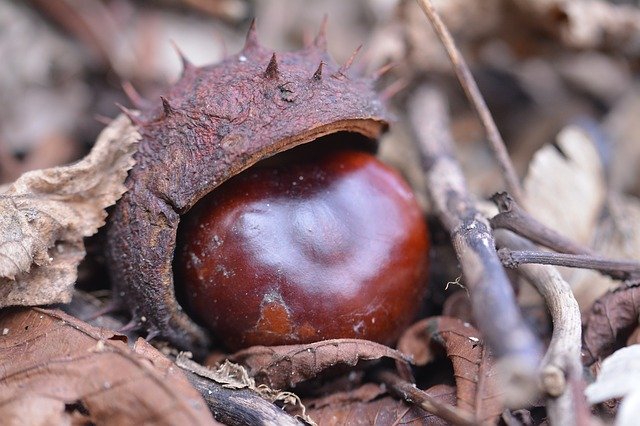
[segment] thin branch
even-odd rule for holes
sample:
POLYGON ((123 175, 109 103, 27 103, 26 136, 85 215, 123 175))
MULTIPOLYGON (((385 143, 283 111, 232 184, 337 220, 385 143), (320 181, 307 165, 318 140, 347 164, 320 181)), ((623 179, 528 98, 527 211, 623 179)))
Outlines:
POLYGON ((523 264, 543 264, 596 270, 603 274, 619 280, 627 280, 640 278, 640 263, 629 260, 614 260, 591 255, 571 254, 548 252, 532 250, 511 250, 507 248, 501 248, 498 252, 500 258, 505 267, 512 268, 516 268, 523 264))
POLYGON ((440 93, 428 87, 422 87, 417 90, 409 106, 410 123, 418 145, 430 195, 437 215, 450 233, 471 296, 474 318, 494 353, 500 360, 506 379, 506 396, 516 401, 519 397, 530 398, 536 391, 536 371, 540 358, 540 345, 524 322, 520 312, 510 283, 495 250, 495 242, 487 221, 477 210, 468 192, 462 172, 452 153, 452 144, 444 98, 440 93))
POLYGON ((490 224, 494 230, 500 228, 509 230, 530 240, 535 243, 551 249, 557 252, 574 254, 595 255, 592 251, 586 247, 582 246, 543 224, 536 219, 519 206, 508 193, 503 192, 493 195, 492 199, 499 208, 500 213, 490 219, 490 224))
MULTIPOLYGON (((585 414, 588 418, 589 413, 583 393, 575 391, 580 388, 574 384, 583 381, 581 371, 581 333, 582 327, 580 309, 569 285, 562 277, 555 267, 544 265, 523 265, 517 271, 537 289, 544 299, 551 315, 553 323, 552 337, 541 365, 541 385, 548 396, 546 407, 551 424, 567 425, 586 424, 577 422, 577 417, 585 414)), ((533 243, 507 230, 496 230, 495 234, 498 247, 510 247, 522 250, 537 248, 533 243)))
POLYGON ((288 414, 277 406, 266 400, 253 389, 248 387, 228 386, 217 382, 211 370, 193 361, 182 355, 178 355, 176 364, 183 372, 192 385, 202 396, 216 420, 228 425, 267 424, 295 426, 301 426, 302 422, 288 414))
POLYGON ((488 140, 500 167, 508 190, 519 201, 523 200, 523 193, 521 185, 512 163, 501 135, 482 96, 466 62, 457 48, 450 33, 433 6, 430 0, 416 0, 433 26, 438 36, 442 42, 453 65, 456 74, 469 100, 474 107, 486 131, 488 140))
POLYGON ((401 378, 395 374, 387 370, 381 370, 373 373, 374 380, 385 384, 390 392, 405 400, 406 402, 414 404, 426 411, 443 419, 451 424, 469 426, 477 424, 473 417, 470 413, 450 405, 441 402, 424 391, 420 390, 413 384, 401 378))

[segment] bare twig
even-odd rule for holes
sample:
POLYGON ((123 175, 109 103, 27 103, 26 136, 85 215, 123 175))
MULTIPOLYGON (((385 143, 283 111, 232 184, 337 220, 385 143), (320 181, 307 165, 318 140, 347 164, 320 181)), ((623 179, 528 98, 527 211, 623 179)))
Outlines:
POLYGON ((190 360, 181 353, 176 361, 176 365, 181 368, 195 389, 199 391, 216 419, 228 425, 267 424, 294 426, 299 426, 303 423, 268 401, 253 389, 246 387, 230 386, 216 381, 211 370, 190 360))
POLYGON ((640 278, 640 263, 629 260, 614 260, 592 255, 569 254, 539 251, 535 250, 511 250, 507 248, 501 248, 498 252, 500 258, 503 264, 509 268, 516 268, 523 264, 543 264, 595 270, 614 279, 623 280, 637 279, 640 278))
POLYGON ((512 288, 495 250, 494 239, 487 221, 477 210, 469 195, 461 169, 453 157, 445 103, 442 95, 426 86, 417 90, 409 106, 410 122, 418 144, 431 198, 437 215, 451 234, 455 250, 460 261, 467 286, 470 291, 474 315, 480 330, 486 338, 495 355, 500 358, 501 367, 507 381, 505 393, 514 402, 520 398, 529 398, 535 393, 536 371, 540 357, 540 345, 525 324, 516 303, 512 288))
POLYGON ((459 409, 453 406, 442 403, 424 391, 420 390, 413 384, 401 378, 392 372, 387 370, 381 370, 374 373, 374 379, 386 385, 390 392, 394 394, 408 402, 416 405, 428 412, 440 417, 450 423, 457 425, 475 425, 476 423, 471 413, 459 409))
POLYGON ((493 230, 500 228, 509 230, 530 240, 535 243, 562 253, 593 255, 594 254, 591 250, 576 243, 540 222, 518 205, 509 194, 505 192, 494 194, 492 198, 501 212, 489 220, 493 230))
POLYGON ((501 169, 507 188, 514 198, 520 202, 523 198, 523 194, 521 185, 512 163, 501 135, 470 71, 466 62, 457 48, 450 33, 434 8, 430 0, 416 0, 433 26, 438 36, 442 42, 452 62, 456 74, 469 100, 476 110, 487 133, 487 137, 501 169))
MULTIPOLYGON (((582 381, 581 368, 581 313, 577 302, 568 283, 563 279, 556 268, 544 265, 524 265, 517 271, 535 287, 545 300, 553 321, 552 337, 541 365, 541 381, 543 389, 548 395, 546 407, 551 423, 564 425, 581 424, 577 420, 578 413, 587 410, 583 393, 575 394, 577 387, 572 383, 582 381)), ((495 235, 498 246, 525 249, 536 248, 534 244, 506 230, 496 230, 495 235)))

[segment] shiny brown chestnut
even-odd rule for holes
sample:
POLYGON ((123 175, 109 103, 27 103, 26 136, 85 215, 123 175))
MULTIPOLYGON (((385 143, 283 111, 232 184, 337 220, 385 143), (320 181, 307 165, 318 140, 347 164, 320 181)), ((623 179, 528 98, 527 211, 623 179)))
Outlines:
POLYGON ((184 285, 184 301, 191 313, 231 350, 249 346, 304 343, 334 338, 360 338, 390 344, 417 314, 426 287, 424 281, 427 265, 428 237, 422 213, 409 187, 398 173, 368 153, 345 149, 323 153, 287 164, 254 167, 233 178, 202 200, 182 219, 174 267, 177 285, 184 285))

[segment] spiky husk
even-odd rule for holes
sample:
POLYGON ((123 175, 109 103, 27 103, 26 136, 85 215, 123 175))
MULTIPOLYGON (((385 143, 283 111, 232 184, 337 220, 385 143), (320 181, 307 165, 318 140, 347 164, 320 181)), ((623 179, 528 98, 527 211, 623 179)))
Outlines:
POLYGON ((182 55, 183 73, 178 82, 157 102, 139 112, 124 110, 134 123, 139 126, 142 137, 136 157, 137 164, 132 170, 127 181, 128 191, 118 203, 110 218, 108 234, 107 256, 115 295, 128 305, 135 320, 140 321, 152 335, 159 334, 181 348, 199 352, 209 345, 208 335, 183 312, 175 297, 172 268, 172 262, 180 216, 186 212, 200 199, 229 178, 263 159, 293 147, 339 131, 357 132, 370 139, 377 139, 387 126, 386 113, 374 89, 374 80, 349 75, 350 61, 340 68, 326 52, 325 24, 312 44, 299 51, 275 54, 258 43, 253 23, 242 51, 213 66, 195 67, 182 55))

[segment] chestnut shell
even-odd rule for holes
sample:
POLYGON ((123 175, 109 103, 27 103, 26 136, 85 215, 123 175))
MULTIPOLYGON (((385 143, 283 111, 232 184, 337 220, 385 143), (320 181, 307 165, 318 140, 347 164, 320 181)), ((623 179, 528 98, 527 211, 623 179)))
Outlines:
POLYGON ((339 131, 355 132, 374 141, 387 129, 387 114, 370 78, 351 76, 347 66, 339 67, 327 53, 324 26, 312 44, 298 51, 277 54, 258 44, 254 23, 252 24, 243 50, 215 65, 196 67, 183 59, 184 69, 180 79, 157 104, 138 112, 126 111, 142 135, 135 158, 137 162, 126 181, 128 190, 117 204, 109 219, 106 255, 115 295, 130 308, 134 321, 142 322, 152 336, 160 335, 182 349, 201 351, 210 344, 207 332, 193 322, 182 310, 175 297, 172 267, 179 218, 200 199, 231 177, 263 159, 296 146, 339 131))

